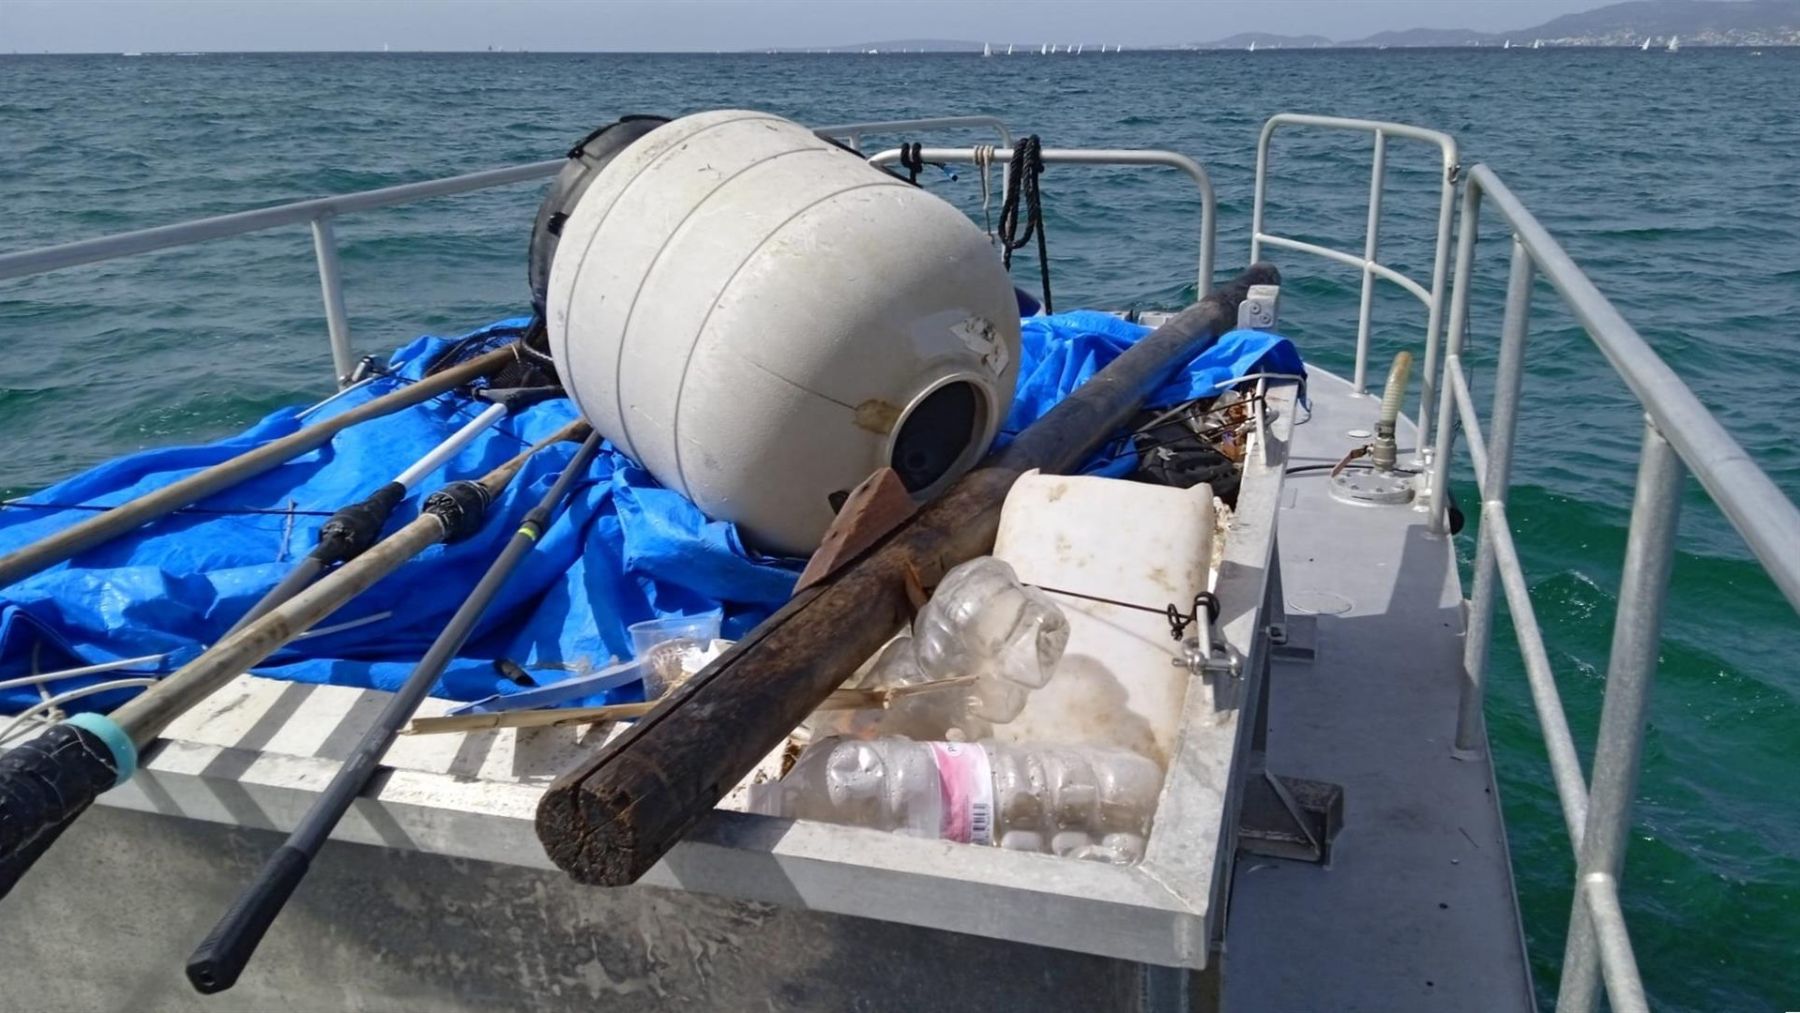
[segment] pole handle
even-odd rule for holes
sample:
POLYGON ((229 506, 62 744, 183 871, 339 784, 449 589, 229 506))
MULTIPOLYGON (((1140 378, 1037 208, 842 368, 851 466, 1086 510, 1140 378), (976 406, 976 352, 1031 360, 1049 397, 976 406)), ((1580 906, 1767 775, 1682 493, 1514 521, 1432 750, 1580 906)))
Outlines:
POLYGON ((290 845, 282 845, 259 870, 256 880, 238 896, 231 907, 191 955, 186 965, 186 975, 196 990, 204 994, 220 992, 234 985, 272 923, 307 872, 310 860, 306 853, 290 845))
MULTIPOLYGON (((102 793, 130 775, 135 759, 135 752, 127 759, 114 754, 120 743, 87 724, 61 722, 29 742, 0 756, 0 898, 35 862, 55 837, 102 793)), ((130 741, 119 736, 125 750, 131 750, 130 741)))

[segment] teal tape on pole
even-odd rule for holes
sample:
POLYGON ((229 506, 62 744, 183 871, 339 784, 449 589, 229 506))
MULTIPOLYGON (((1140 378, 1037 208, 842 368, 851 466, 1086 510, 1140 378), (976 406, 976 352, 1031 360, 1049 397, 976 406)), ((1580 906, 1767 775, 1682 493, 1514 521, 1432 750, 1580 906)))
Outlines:
POLYGON ((137 764, 137 750, 132 740, 122 727, 108 716, 96 713, 80 713, 66 719, 66 723, 90 732, 103 741, 113 756, 116 773, 115 786, 125 783, 134 775, 137 764))

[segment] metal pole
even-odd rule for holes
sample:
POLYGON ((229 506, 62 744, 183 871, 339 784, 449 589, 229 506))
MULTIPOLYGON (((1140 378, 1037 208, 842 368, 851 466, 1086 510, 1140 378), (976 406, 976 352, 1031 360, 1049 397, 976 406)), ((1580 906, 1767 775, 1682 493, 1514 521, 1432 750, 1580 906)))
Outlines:
POLYGON ((1277 122, 1272 119, 1266 123, 1259 137, 1256 155, 1256 168, 1254 180, 1253 209, 1250 262, 1260 262, 1264 229, 1268 166, 1271 140, 1277 122))
POLYGON ((321 795, 189 959, 186 974, 199 992, 211 994, 231 987, 334 828, 365 789, 396 736, 467 641, 498 592, 543 535, 557 506, 587 468, 603 437, 592 431, 503 549, 360 740, 321 795))
POLYGON ((1382 193, 1385 179, 1386 135, 1378 129, 1375 134, 1364 256, 1353 383, 1354 392, 1359 395, 1366 392, 1367 359, 1371 332, 1372 303, 1375 284, 1374 264, 1378 254, 1382 193))
POLYGON ((1494 525, 1503 523, 1515 438, 1534 269, 1528 251, 1515 238, 1495 384, 1491 429, 1487 436, 1488 467, 1483 486, 1478 546, 1463 663, 1464 679, 1461 689, 1454 753, 1464 756, 1480 749, 1485 672, 1492 637, 1494 602, 1497 583, 1494 525))
POLYGON ((311 220, 311 226, 330 341, 335 381, 340 388, 346 386, 355 367, 355 359, 351 350, 349 327, 342 291, 334 232, 328 215, 322 215, 311 220))
MULTIPOLYGON (((1676 451, 1647 418, 1629 531, 1592 778, 1592 785, 1577 874, 1577 895, 1573 905, 1557 1006, 1558 1013, 1588 1013, 1596 1008, 1603 942, 1581 888, 1590 878, 1618 879, 1628 838, 1650 688, 1657 664, 1662 618, 1686 468, 1676 451)), ((1635 966, 1627 978, 1637 979, 1635 966)))
POLYGON ((1452 221, 1454 214, 1458 166, 1453 153, 1446 153, 1433 266, 1418 414, 1418 442, 1420 463, 1428 469, 1435 448, 1432 438, 1434 434, 1433 425, 1444 425, 1448 415, 1443 413, 1433 414, 1433 397, 1438 379, 1438 348, 1444 313, 1452 221))
MULTIPOLYGON (((1444 373, 1447 378, 1452 369, 1461 370, 1461 356, 1466 332, 1472 267, 1479 230, 1481 191, 1479 185, 1472 181, 1464 190, 1461 207, 1454 280, 1452 285, 1444 373)), ((1432 534, 1448 535, 1447 509, 1449 473, 1456 415, 1454 396, 1455 384, 1447 379, 1441 390, 1435 444, 1429 471, 1429 529, 1432 534)))

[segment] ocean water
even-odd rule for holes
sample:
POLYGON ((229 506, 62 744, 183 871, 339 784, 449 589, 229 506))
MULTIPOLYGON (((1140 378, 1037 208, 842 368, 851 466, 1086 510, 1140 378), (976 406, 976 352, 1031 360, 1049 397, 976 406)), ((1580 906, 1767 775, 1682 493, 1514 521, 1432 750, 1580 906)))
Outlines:
MULTIPOLYGON (((464 54, 0 57, 0 251, 11 251, 327 193, 365 189, 556 156, 594 125, 625 113, 756 107, 815 122, 991 112, 1047 144, 1174 148, 1205 163, 1218 187, 1221 272, 1245 262, 1257 131, 1270 113, 1293 111, 1402 120, 1454 132, 1468 161, 1492 165, 1787 493, 1800 498, 1800 427, 1789 401, 1800 357, 1800 51, 1511 51, 1087 54, 1075 57, 464 54)), ((1624 887, 1639 963, 1658 1010, 1793 1009, 1800 985, 1800 622, 1697 488, 1688 493, 1624 887)), ((18 495, 125 451, 230 433, 276 406, 319 397, 329 381, 329 359, 308 231, 290 228, 0 284, 0 495, 18 495)), ((1572 724, 1584 751, 1594 740, 1641 421, 1621 383, 1540 285, 1511 511, 1572 724)), ((357 351, 382 352, 421 332, 453 333, 525 306, 525 250, 538 184, 347 217, 336 224, 357 351)), ((1197 197, 1168 171, 1053 167, 1043 183, 1058 307, 1176 307, 1193 298, 1197 197)), ((1501 627, 1491 679, 1489 725, 1540 997, 1553 999, 1573 868, 1510 628, 1501 627)), ((1352 250, 1361 246, 1370 145, 1364 136, 1295 133, 1276 142, 1269 227, 1352 250)), ((1310 360, 1343 373, 1351 361, 1358 280, 1352 270, 1297 255, 1274 256, 1286 277, 1285 322, 1310 360)), ((1419 277, 1428 273, 1437 170, 1433 151, 1396 141, 1391 150, 1383 260, 1419 277)), ((1507 237, 1489 224, 1471 318, 1478 395, 1497 339, 1507 237)), ((1422 333, 1422 311, 1388 288, 1378 299, 1371 374, 1422 333)), ((931 189, 981 215, 968 172, 931 189)), ((981 138, 967 130, 928 137, 962 145, 981 138)))

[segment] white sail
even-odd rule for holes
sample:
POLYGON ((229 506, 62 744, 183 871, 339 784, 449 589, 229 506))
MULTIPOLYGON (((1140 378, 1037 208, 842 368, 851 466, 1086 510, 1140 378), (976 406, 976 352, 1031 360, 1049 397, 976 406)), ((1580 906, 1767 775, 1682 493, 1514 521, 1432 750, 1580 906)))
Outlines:
POLYGON ((1645 52, 1649 51, 1653 42, 1653 37, 1647 37, 1640 50, 1645 52))
POLYGON ((1040 44, 1040 55, 1046 55, 1048 52, 1048 46, 1044 44, 1040 44))
POLYGON ((1079 55, 1084 51, 1085 44, 1078 44, 1076 50, 1076 54, 1079 55))
POLYGON ((1542 49, 1542 40, 1537 38, 1534 42, 1532 48, 1535 49, 1542 49))
POLYGON ((1006 55, 1010 56, 1013 55, 1014 45, 1009 43, 1007 49, 1006 55))
POLYGON ((991 45, 987 43, 984 43, 982 54, 984 58, 993 56, 992 52, 991 45))
POLYGON ((1247 52, 1256 52, 1256 42, 1252 40, 1247 48, 1247 52))
POLYGON ((1679 51, 1679 43, 1678 36, 1672 36, 1668 44, 1667 49, 1668 53, 1674 53, 1679 51))
POLYGON ((1503 44, 1503 50, 1509 50, 1511 47, 1510 39, 1506 39, 1503 44))

